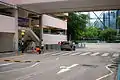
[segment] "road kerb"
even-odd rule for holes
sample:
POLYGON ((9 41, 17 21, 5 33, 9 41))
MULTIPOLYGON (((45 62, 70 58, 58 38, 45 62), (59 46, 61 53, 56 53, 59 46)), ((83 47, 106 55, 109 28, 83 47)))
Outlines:
POLYGON ((9 59, 5 59, 1 61, 7 62, 11 62, 22 63, 27 63, 36 62, 40 62, 40 60, 13 60, 9 59))
POLYGON ((0 58, 0 60, 7 59, 12 59, 22 57, 25 55, 18 55, 20 56, 16 56, 6 57, 0 58))

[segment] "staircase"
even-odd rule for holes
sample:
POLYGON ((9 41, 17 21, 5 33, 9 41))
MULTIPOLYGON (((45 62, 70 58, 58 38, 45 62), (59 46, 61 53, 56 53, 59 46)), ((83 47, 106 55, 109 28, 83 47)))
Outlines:
POLYGON ((29 46, 32 41, 33 41, 38 45, 40 41, 39 37, 35 34, 31 28, 21 27, 19 27, 19 30, 25 30, 24 41, 23 50, 25 51, 28 46, 29 46))

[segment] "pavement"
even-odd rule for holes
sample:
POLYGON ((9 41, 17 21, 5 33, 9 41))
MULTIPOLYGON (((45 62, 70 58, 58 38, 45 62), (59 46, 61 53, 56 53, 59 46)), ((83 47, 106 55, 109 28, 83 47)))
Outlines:
POLYGON ((25 54, 21 56, 6 57, 0 58, 0 80, 115 80, 115 78, 116 68, 109 68, 108 66, 112 64, 112 60, 113 58, 117 58, 120 54, 119 52, 119 48, 118 44, 112 44, 114 45, 108 44, 91 44, 86 47, 86 49, 82 48, 78 49, 75 51, 59 51, 47 52, 43 54, 37 55, 39 54, 25 54), (41 62, 26 62, 28 63, 20 62, 10 62, 4 61, 4 59, 21 60, 23 61, 28 60, 35 61, 33 60, 38 60, 41 62), (114 47, 118 45, 117 49, 114 47), (98 46, 97 48, 94 46, 98 46), (103 49, 106 48, 107 50, 103 49), (115 51, 116 49, 118 51, 115 51), (101 47, 104 46, 103 48, 101 47), (7 78, 6 76, 7 74, 7 78))
POLYGON ((0 53, 0 58, 7 57, 16 56, 16 53, 14 52, 6 52, 4 53, 0 53))

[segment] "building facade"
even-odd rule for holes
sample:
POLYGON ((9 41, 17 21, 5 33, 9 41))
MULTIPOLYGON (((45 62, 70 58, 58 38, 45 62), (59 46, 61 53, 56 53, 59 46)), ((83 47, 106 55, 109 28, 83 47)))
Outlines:
POLYGON ((40 42, 46 46, 47 44, 47 48, 56 48, 57 45, 58 47, 58 42, 63 41, 67 41, 67 37, 66 33, 67 29, 67 22, 65 21, 52 16, 44 14, 40 15, 35 13, 25 11, 20 9, 16 7, 18 6, 13 5, 9 5, 7 2, 7 4, 3 2, 4 3, 0 2, 3 4, 0 4, 0 36, 0 52, 3 52, 14 51, 18 50, 18 44, 22 38, 21 33, 23 29, 25 32, 24 39, 24 43, 25 49, 32 43, 30 42, 35 42, 37 47, 37 44, 38 46, 40 42), (43 32, 40 32, 41 31, 43 32))

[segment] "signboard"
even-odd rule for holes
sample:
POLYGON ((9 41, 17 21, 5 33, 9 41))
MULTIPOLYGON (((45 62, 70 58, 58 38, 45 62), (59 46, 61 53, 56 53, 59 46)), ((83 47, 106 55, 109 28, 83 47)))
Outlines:
POLYGON ((18 25, 22 27, 28 27, 29 25, 29 19, 25 18, 23 18, 19 17, 18 20, 18 25))

